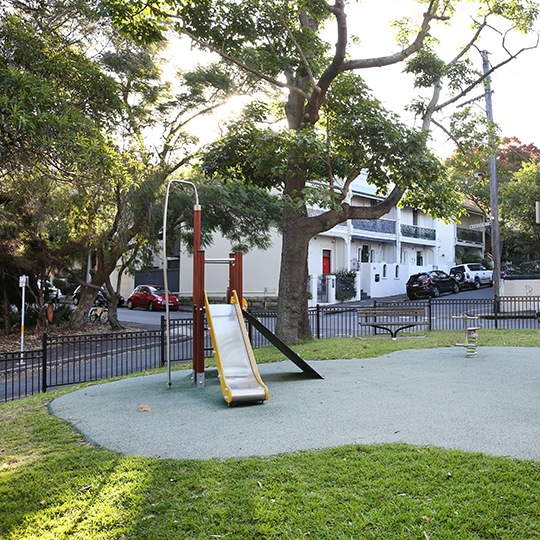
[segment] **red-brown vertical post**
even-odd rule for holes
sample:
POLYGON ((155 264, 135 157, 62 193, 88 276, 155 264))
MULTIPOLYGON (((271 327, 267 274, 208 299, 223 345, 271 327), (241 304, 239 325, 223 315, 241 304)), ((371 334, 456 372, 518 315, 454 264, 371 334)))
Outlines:
POLYGON ((231 297, 232 295, 232 291, 236 290, 240 303, 242 303, 243 293, 243 253, 240 251, 238 251, 233 254, 230 254, 230 258, 235 260, 230 265, 229 279, 230 281, 231 297))
POLYGON ((194 207, 194 239, 193 254, 197 253, 201 248, 201 206, 197 204, 194 207))
POLYGON ((198 387, 204 387, 204 298, 205 254, 201 249, 201 206, 197 204, 194 207, 194 232, 193 255, 194 259, 193 266, 193 358, 194 380, 198 387))
POLYGON ((204 284, 205 262, 205 252, 199 249, 194 255, 193 307, 193 358, 194 380, 198 387, 204 387, 205 383, 204 378, 205 365, 204 364, 204 284))

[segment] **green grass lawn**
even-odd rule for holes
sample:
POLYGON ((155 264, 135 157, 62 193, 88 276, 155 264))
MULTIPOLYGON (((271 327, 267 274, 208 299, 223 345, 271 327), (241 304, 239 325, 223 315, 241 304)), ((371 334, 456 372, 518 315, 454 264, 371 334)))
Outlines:
MULTIPOLYGON (((72 389, 64 389, 0 405, 0 539, 145 539, 327 539, 540 539, 540 463, 487 456, 482 454, 399 444, 395 445, 351 446, 259 458, 174 461, 125 456, 89 445, 70 425, 48 414, 48 401, 72 389)), ((445 347, 464 339, 461 332, 432 332, 425 337, 375 338, 351 338, 311 341, 295 348, 305 359, 373 357, 404 348, 445 347)), ((539 331, 482 331, 480 345, 540 347, 539 331)), ((258 361, 276 361, 279 356, 269 349, 256 351, 258 361)))

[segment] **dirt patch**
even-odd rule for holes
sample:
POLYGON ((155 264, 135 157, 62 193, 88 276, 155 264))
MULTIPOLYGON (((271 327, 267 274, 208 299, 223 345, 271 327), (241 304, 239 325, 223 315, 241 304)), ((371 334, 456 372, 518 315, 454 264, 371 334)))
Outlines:
MULTIPOLYGON (((121 332, 131 332, 140 331, 140 328, 126 327, 120 330, 114 330, 107 324, 88 324, 81 330, 70 330, 66 327, 62 327, 50 326, 47 330, 48 335, 70 336, 106 334, 121 332)), ((20 351, 21 343, 21 337, 20 330, 14 329, 10 335, 0 334, 0 352, 13 352, 20 351)), ((43 340, 43 331, 30 330, 25 332, 24 339, 24 350, 38 350, 42 348, 43 340)))

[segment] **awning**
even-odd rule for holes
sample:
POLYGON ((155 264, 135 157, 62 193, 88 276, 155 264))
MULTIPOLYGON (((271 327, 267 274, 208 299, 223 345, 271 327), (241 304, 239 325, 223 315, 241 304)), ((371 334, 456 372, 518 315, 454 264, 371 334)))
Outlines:
POLYGON ((352 235, 351 238, 353 240, 357 240, 368 241, 372 243, 388 243, 392 245, 396 245, 396 240, 394 239, 386 239, 378 238, 363 236, 356 235, 352 235))

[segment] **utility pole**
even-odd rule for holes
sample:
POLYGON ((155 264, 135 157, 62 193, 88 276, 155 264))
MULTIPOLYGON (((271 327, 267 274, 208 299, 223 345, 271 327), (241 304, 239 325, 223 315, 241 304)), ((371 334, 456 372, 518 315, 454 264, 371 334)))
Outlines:
MULTIPOLYGON (((493 291, 495 296, 500 296, 501 256, 501 251, 499 225, 498 194, 498 188, 496 164, 496 158, 493 153, 488 157, 490 184, 491 227, 492 258, 493 256, 493 291)), ((484 81, 485 89, 485 98, 487 119, 490 124, 488 128, 490 131, 490 144, 495 146, 495 134, 493 128, 493 114, 492 99, 491 80, 488 76, 484 81)), ((489 67, 488 51, 485 50, 481 52, 483 63, 483 71, 485 76, 489 71, 489 67)))

